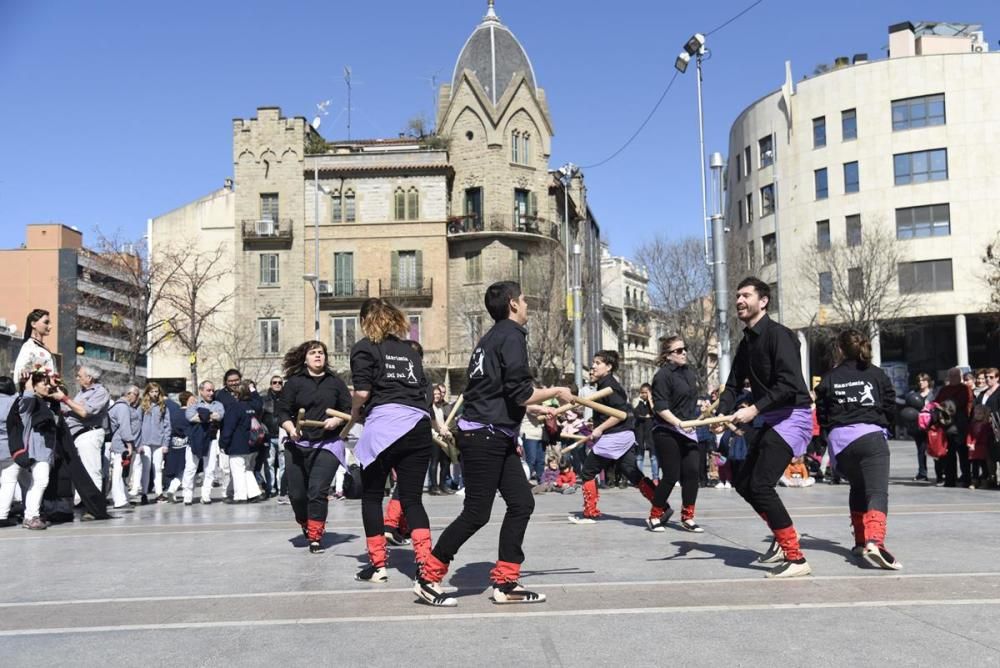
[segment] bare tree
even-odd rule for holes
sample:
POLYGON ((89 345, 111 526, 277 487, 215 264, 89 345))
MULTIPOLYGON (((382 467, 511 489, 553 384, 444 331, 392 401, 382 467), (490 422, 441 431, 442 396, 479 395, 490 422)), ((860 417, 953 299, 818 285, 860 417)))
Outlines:
POLYGON ((667 330, 683 337, 688 351, 688 363, 695 371, 700 381, 707 384, 708 377, 715 369, 715 363, 709 358, 716 345, 716 327, 711 298, 713 281, 711 267, 706 263, 703 241, 697 238, 670 240, 660 235, 638 247, 635 258, 649 271, 649 292, 651 304, 665 322, 667 330))
POLYGON ((209 368, 202 370, 206 375, 221 378, 226 369, 235 368, 240 370, 244 378, 255 381, 259 386, 263 386, 271 374, 280 372, 282 361, 280 357, 262 355, 259 332, 234 319, 219 318, 214 320, 205 336, 205 343, 202 350, 203 356, 209 358, 209 368))
POLYGON ((994 312, 1000 312, 1000 234, 998 234, 995 240, 987 246, 986 250, 981 259, 984 266, 984 272, 983 279, 989 290, 987 305, 988 310, 994 312))
POLYGON ((127 366, 127 379, 135 379, 139 361, 159 346, 171 333, 157 313, 180 268, 177 255, 154 259, 150 258, 143 240, 127 241, 118 236, 106 237, 98 230, 98 241, 94 249, 82 251, 83 278, 90 284, 88 290, 78 290, 78 316, 92 321, 88 329, 125 341, 126 347, 118 361, 127 366))
POLYGON ((565 376, 570 358, 571 325, 565 310, 564 277, 562 270, 562 259, 554 253, 546 256, 532 258, 521 273, 522 288, 529 302, 529 315, 530 319, 528 345, 529 361, 538 379, 545 384, 554 384, 565 376))
POLYGON ((235 290, 218 290, 218 284, 233 271, 231 264, 222 260, 227 257, 224 245, 220 244, 215 250, 198 252, 191 246, 177 247, 166 250, 163 255, 174 259, 179 265, 169 289, 163 296, 166 316, 172 334, 187 353, 191 362, 190 370, 192 385, 196 386, 198 381, 197 358, 207 342, 215 319, 225 305, 235 298, 235 290))
POLYGON ((907 261, 904 252, 886 226, 876 220, 864 228, 863 237, 830 243, 826 249, 815 244, 801 255, 797 269, 802 284, 811 287, 819 302, 819 309, 814 308, 816 303, 812 299, 798 300, 792 308, 798 309, 802 319, 810 322, 810 334, 822 338, 833 335, 831 327, 856 329, 870 335, 876 331, 895 331, 901 320, 911 313, 916 301, 915 295, 900 292, 898 288, 899 263, 907 261))

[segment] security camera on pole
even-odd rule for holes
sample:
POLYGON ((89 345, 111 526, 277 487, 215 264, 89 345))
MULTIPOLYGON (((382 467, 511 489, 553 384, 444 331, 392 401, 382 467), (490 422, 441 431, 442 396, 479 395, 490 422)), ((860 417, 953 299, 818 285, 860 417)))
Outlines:
POLYGON ((718 182, 719 195, 716 211, 711 218, 713 247, 709 248, 709 218, 707 210, 706 164, 704 142, 704 127, 702 89, 702 61, 707 51, 705 36, 697 32, 686 43, 675 61, 675 67, 682 75, 686 70, 693 56, 696 62, 696 73, 699 133, 699 156, 702 202, 705 262, 714 268, 713 283, 714 303, 717 314, 718 368, 720 384, 725 382, 730 370, 730 351, 726 313, 728 299, 726 281, 726 250, 724 240, 724 228, 721 210, 722 167, 724 165, 721 154, 714 153, 712 162, 713 170, 719 169, 718 182))

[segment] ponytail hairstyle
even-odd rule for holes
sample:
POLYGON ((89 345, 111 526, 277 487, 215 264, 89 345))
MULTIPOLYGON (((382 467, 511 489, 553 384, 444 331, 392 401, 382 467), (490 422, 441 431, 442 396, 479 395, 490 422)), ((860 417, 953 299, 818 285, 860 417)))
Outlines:
POLYGON ((408 336, 409 332, 409 320, 400 310, 388 302, 378 298, 369 298, 362 304, 359 315, 362 332, 374 343, 379 343, 390 336, 401 338, 408 336))
POLYGON ((837 345, 844 360, 849 360, 858 362, 860 366, 864 367, 870 365, 872 360, 872 352, 870 340, 861 331, 854 329, 845 329, 837 336, 837 345))
POLYGON ((618 369, 620 360, 619 352, 612 350, 599 350, 594 354, 594 358, 600 360, 605 364, 609 366, 612 374, 618 369))

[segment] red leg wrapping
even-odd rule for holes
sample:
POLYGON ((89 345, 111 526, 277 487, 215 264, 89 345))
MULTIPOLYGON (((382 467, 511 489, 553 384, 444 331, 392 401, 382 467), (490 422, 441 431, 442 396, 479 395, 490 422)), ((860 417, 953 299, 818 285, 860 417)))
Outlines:
POLYGON ((381 568, 385 566, 387 562, 386 541, 384 535, 379 535, 366 538, 367 548, 370 562, 373 566, 381 568))
POLYGON ((583 501, 584 506, 582 514, 586 517, 595 518, 601 516, 597 506, 599 495, 596 479, 592 479, 583 483, 582 487, 583 501))
POLYGON ((311 541, 320 541, 325 531, 325 520, 319 520, 309 519, 306 523, 306 530, 307 538, 311 541))
POLYGON ((432 554, 429 554, 419 567, 421 577, 428 582, 439 583, 443 580, 448 570, 448 564, 441 561, 432 554))
POLYGON ((384 518, 384 525, 393 528, 399 528, 402 515, 402 506, 398 499, 389 499, 384 518))
POLYGON ((643 497, 652 502, 655 491, 655 484, 648 478, 644 478, 638 483, 638 488, 643 497))
POLYGON ((683 505, 681 512, 681 520, 684 521, 689 520, 693 520, 695 515, 695 505, 683 505))
POLYGON ((654 505, 650 508, 649 518, 654 520, 659 518, 663 516, 666 512, 668 507, 664 508, 658 507, 654 505))
POLYGON ((418 565, 426 563, 431 554, 432 544, 430 530, 423 527, 423 529, 414 529, 411 536, 415 560, 418 565))
POLYGON ((864 528, 865 538, 867 542, 873 542, 880 546, 884 545, 886 530, 886 515, 880 511, 874 510, 870 510, 864 513, 864 528))
POLYGON ((514 582, 519 579, 520 571, 520 564, 497 560, 495 567, 491 572, 490 577, 492 582, 497 583, 514 582))
POLYGON ((798 539, 794 526, 790 526, 782 529, 773 530, 773 534, 784 552, 786 560, 791 561, 796 561, 803 558, 798 539))
POLYGON ((851 511, 851 520, 853 531, 855 546, 864 546, 866 542, 865 537, 865 530, 864 513, 856 511, 851 511))

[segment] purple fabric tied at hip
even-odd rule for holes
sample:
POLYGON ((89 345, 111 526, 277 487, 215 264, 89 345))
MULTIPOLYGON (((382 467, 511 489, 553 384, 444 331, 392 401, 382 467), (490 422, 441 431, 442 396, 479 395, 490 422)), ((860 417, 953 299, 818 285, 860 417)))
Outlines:
POLYGON ((694 442, 698 441, 696 430, 693 429, 689 432, 668 423, 658 416, 657 417, 654 426, 654 430, 657 429, 668 430, 673 432, 694 442))
POLYGON ((346 466, 346 444, 338 437, 316 441, 303 440, 297 441, 291 441, 296 445, 302 448, 311 449, 321 449, 331 452, 338 460, 342 465, 346 466))
POLYGON ((354 453, 362 468, 366 468, 386 449, 415 427, 421 420, 429 418, 429 413, 414 407, 397 404, 385 404, 373 408, 365 420, 363 431, 354 449, 354 453))
POLYGON ((800 457, 804 455, 812 436, 812 412, 810 408, 798 407, 794 408, 785 408, 768 411, 761 414, 764 423, 772 428, 789 446, 792 450, 794 457, 800 457))
POLYGON ((457 422, 461 431, 473 431, 481 429, 487 429, 493 432, 497 432, 513 439, 517 439, 517 431, 513 429, 504 426, 483 424, 466 420, 459 418, 457 422))
POLYGON ((863 423, 855 424, 837 427, 830 431, 828 437, 829 448, 831 457, 835 457, 852 443, 863 436, 873 433, 881 433, 884 437, 888 438, 887 432, 884 428, 877 425, 863 423))
POLYGON ((617 460, 627 452, 636 442, 635 433, 630 430, 602 435, 593 445, 592 452, 605 458, 617 460))

